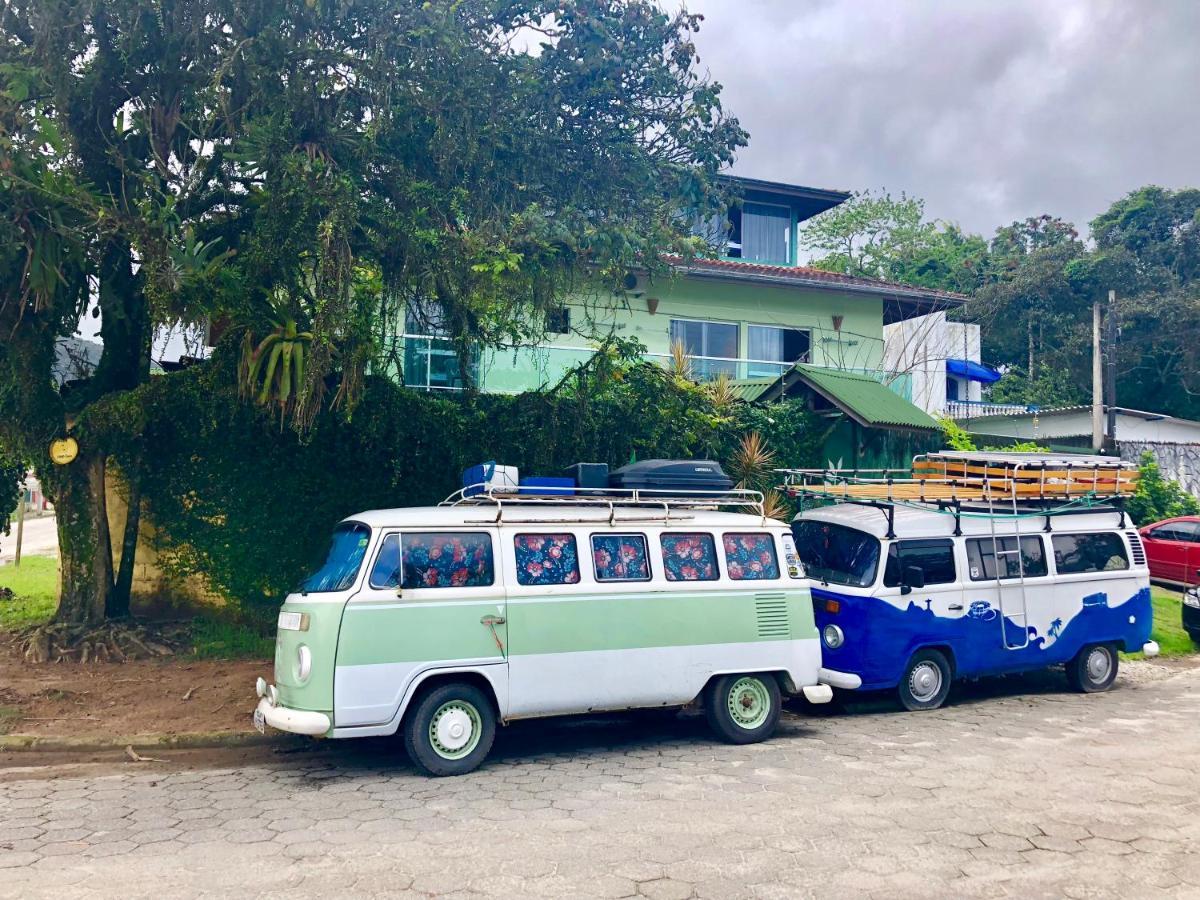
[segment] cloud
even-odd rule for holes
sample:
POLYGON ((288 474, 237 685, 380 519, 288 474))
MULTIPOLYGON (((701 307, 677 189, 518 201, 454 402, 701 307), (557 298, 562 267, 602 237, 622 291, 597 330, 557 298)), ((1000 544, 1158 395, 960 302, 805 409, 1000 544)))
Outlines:
POLYGON ((1049 211, 1082 225, 1126 193, 1148 182, 1173 187, 1200 186, 1200 2, 1196 0, 1007 0, 1001 4, 982 0, 689 0, 688 8, 707 17, 697 41, 703 65, 725 86, 725 102, 752 135, 734 170, 744 175, 819 186, 852 189, 884 187, 926 198, 928 214, 989 234, 1000 224, 1049 211))

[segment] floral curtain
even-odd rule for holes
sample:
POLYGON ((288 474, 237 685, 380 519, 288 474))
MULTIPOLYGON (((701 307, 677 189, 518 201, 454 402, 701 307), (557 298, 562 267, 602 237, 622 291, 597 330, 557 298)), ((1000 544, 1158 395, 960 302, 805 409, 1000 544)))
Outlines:
POLYGON ((730 533, 724 535, 723 542, 728 573, 730 578, 736 580, 775 579, 779 577, 779 573, 773 537, 769 534, 755 533, 730 533))
POLYGON ((642 535, 605 535, 592 537, 592 548, 597 581, 650 580, 650 571, 646 538, 642 535))
POLYGON ((716 560, 715 542, 711 534, 701 533, 685 533, 681 534, 662 534, 661 544, 666 577, 668 581, 692 581, 715 580, 719 577, 716 560))
POLYGON ((565 534, 532 534, 516 535, 515 542, 517 579, 520 585, 553 585, 578 583, 580 579, 579 564, 575 535, 565 534))
MULTIPOLYGON (((490 535, 474 533, 415 533, 402 535, 402 556, 403 588, 438 588, 487 586, 493 584, 493 553, 490 535)), ((373 570, 372 581, 374 585, 376 577, 373 570)), ((380 562, 384 559, 381 551, 380 562)))

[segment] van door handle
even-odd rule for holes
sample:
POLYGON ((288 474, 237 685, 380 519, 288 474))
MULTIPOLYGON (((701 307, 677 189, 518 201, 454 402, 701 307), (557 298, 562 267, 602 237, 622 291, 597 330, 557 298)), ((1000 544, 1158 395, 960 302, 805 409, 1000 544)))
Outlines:
POLYGON ((485 615, 480 620, 480 624, 491 626, 502 625, 506 623, 506 617, 494 615, 485 615))
POLYGON ((964 606, 961 604, 953 604, 948 606, 948 609, 952 611, 960 611, 964 609, 964 606))

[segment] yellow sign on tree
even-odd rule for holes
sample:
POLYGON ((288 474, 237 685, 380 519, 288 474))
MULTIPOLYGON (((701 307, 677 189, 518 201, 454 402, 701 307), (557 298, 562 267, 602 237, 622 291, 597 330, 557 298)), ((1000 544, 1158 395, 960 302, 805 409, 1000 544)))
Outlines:
POLYGON ((72 437, 56 439, 50 443, 49 453, 51 460, 58 465, 66 465, 73 461, 78 455, 78 442, 72 437))

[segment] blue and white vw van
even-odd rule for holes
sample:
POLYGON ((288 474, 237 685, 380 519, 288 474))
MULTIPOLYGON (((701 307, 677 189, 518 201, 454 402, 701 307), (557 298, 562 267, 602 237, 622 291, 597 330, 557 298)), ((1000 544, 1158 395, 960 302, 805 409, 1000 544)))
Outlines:
MULTIPOLYGON (((1147 560, 1137 532, 1118 506, 1075 501, 1044 508, 1021 502, 999 512, 995 503, 966 504, 931 497, 948 491, 945 485, 918 484, 902 492, 893 479, 887 486, 892 502, 877 499, 886 490, 859 490, 859 498, 799 513, 791 523, 797 551, 809 579, 816 621, 822 637, 822 683, 847 691, 894 689, 907 710, 934 709, 945 703, 952 680, 1064 665, 1071 687, 1084 692, 1106 691, 1116 679, 1120 651, 1157 654, 1158 646, 1151 641, 1152 611, 1147 560)), ((973 498, 978 486, 959 491, 973 498)))

